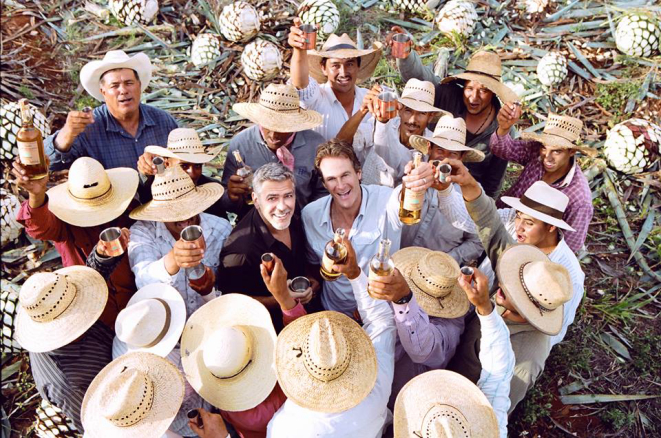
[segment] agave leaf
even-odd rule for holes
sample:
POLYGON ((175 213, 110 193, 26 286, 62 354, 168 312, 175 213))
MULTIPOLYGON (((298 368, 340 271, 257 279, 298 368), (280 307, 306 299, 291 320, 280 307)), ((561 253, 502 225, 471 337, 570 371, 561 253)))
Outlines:
POLYGON ((660 397, 661 395, 657 395, 635 394, 631 395, 617 394, 587 394, 585 395, 572 395, 560 396, 560 400, 564 405, 581 404, 585 404, 626 401, 650 399, 660 397))
POLYGON ((608 333, 601 333, 600 337, 604 343, 610 347, 619 355, 631 361, 631 357, 628 350, 624 344, 617 339, 612 335, 608 333))
POLYGON ((575 47, 571 42, 566 42, 567 45, 581 63, 587 68, 589 72, 593 74, 596 78, 601 79, 601 75, 599 73, 585 57, 580 50, 575 47))
POLYGON ((656 215, 654 209, 651 209, 648 214, 646 219, 640 231, 637 239, 632 249, 631 250, 631 254, 627 260, 627 264, 632 259, 635 253, 637 253, 640 248, 644 243, 651 231, 654 225, 656 215))

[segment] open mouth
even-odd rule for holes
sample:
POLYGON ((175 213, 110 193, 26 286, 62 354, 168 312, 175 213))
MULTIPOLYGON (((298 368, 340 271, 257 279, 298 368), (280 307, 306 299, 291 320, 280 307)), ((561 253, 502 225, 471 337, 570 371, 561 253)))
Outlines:
POLYGON ((524 242, 525 240, 525 236, 518 234, 516 236, 518 242, 524 242))
POLYGON ((279 220, 283 220, 289 217, 291 212, 292 211, 285 211, 287 212, 279 213, 275 213, 272 215, 275 219, 279 220))
POLYGON ((351 83, 351 77, 338 77, 336 81, 339 84, 346 85, 351 83))
POLYGON ((351 194, 351 189, 348 190, 344 192, 337 192, 337 194, 338 198, 344 200, 348 199, 350 194, 351 194))
POLYGON ((118 102, 121 104, 127 104, 133 101, 133 99, 132 97, 128 97, 126 98, 122 98, 118 99, 118 102))
POLYGON ((503 292, 502 289, 499 288, 496 294, 501 300, 506 301, 506 297, 503 292))

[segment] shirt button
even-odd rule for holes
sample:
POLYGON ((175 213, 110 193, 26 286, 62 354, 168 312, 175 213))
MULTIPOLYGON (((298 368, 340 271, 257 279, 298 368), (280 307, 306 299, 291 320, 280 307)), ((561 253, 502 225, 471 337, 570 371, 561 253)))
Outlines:
POLYGON ((400 314, 403 314, 403 311, 399 311, 400 314))

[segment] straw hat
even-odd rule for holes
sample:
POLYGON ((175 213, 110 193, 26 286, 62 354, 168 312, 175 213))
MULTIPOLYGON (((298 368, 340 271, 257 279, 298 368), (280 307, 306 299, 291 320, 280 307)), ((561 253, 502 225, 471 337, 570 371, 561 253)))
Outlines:
POLYGON ((113 341, 114 345, 113 350, 126 352, 139 351, 152 353, 165 358, 175 347, 182 333, 186 319, 186 306, 181 294, 173 287, 163 283, 153 283, 140 288, 131 298, 124 309, 119 312, 115 324, 115 330, 116 336, 113 341))
POLYGON ((396 267, 404 277, 415 297, 418 304, 428 315, 446 318, 456 318, 464 315, 468 312, 469 306, 468 298, 459 285, 457 280, 460 274, 460 268, 456 261, 446 253, 435 251, 420 247, 407 247, 396 252, 392 257, 396 267))
POLYGON ((124 213, 135 195, 140 180, 136 170, 129 168, 117 168, 105 170, 101 164, 93 158, 85 157, 79 157, 72 165, 69 171, 68 181, 52 188, 47 191, 49 202, 48 208, 53 214, 66 223, 82 227, 89 227, 104 224, 115 219, 124 213))
POLYGON ((402 388, 397 397, 394 409, 394 438, 407 438, 416 436, 424 438, 451 437, 498 438, 498 423, 493 409, 487 398, 476 385, 462 375, 448 370, 433 370, 414 377, 402 388))
POLYGON ((308 51, 308 61, 310 74, 318 83, 324 83, 328 80, 321 70, 321 58, 338 58, 342 59, 355 58, 361 58, 361 61, 356 82, 359 83, 366 80, 371 77, 380 59, 382 50, 382 44, 374 41, 372 49, 358 49, 356 44, 346 33, 341 36, 335 34, 331 34, 323 45, 321 51, 312 50, 308 51))
POLYGON ((220 199, 224 191, 222 185, 212 182, 196 186, 191 178, 179 165, 174 165, 161 174, 155 175, 152 187, 152 200, 147 203, 136 208, 130 213, 131 219, 164 222, 173 222, 186 220, 204 211, 220 199))
POLYGON ((573 288, 568 271, 561 265, 551 262, 545 254, 535 246, 526 244, 518 244, 510 247, 502 253, 496 267, 497 277, 502 289, 519 314, 525 318, 529 323, 543 333, 554 336, 560 332, 563 320, 563 305, 570 300, 573 292, 573 288))
POLYGON ((299 406, 318 412, 337 413, 353 408, 366 398, 375 385, 377 374, 376 354, 369 336, 353 319, 341 313, 332 311, 322 311, 299 318, 284 328, 278 337, 275 358, 278 381, 285 394, 299 406))
POLYGON ((323 120, 321 114, 316 111, 301 108, 298 93, 293 85, 270 84, 260 95, 259 103, 237 103, 231 108, 237 113, 257 124, 271 131, 288 133, 312 129, 322 124, 323 120))
POLYGON ((527 140, 531 140, 539 142, 552 149, 570 149, 579 151, 587 156, 594 157, 598 153, 595 149, 574 144, 579 140, 581 131, 583 127, 583 122, 577 118, 550 113, 545 124, 542 135, 530 132, 522 132, 521 138, 527 140))
POLYGON ((84 427, 86 437, 93 438, 115 437, 120 438, 157 438, 164 434, 174 419, 183 401, 185 388, 184 380, 178 369, 166 359, 150 353, 142 352, 132 352, 115 359, 100 371, 87 389, 81 408, 81 420, 84 427))
POLYGON ((418 112, 440 112, 446 114, 450 114, 445 111, 438 108, 434 107, 435 95, 435 86, 430 81, 422 81, 412 77, 406 84, 398 101, 402 104, 418 112))
POLYGON ((103 102, 105 100, 100 90, 100 79, 103 74, 109 70, 126 68, 136 71, 141 85, 141 93, 147 88, 150 82, 152 74, 152 66, 149 57, 142 52, 130 57, 123 50, 114 50, 107 52, 102 60, 98 60, 92 61, 83 66, 80 72, 80 82, 88 93, 98 100, 103 102))
POLYGON ((500 198, 504 203, 523 213, 564 230, 575 231, 572 227, 563 220, 563 216, 569 202, 569 198, 562 192, 550 186, 546 183, 542 181, 535 181, 525 192, 520 198, 504 196, 500 198))
POLYGON ((205 400, 222 410, 231 411, 242 411, 254 408, 268 397, 277 382, 273 361, 276 335, 268 310, 255 299, 241 294, 227 294, 210 301, 198 309, 189 319, 184 330, 181 341, 182 363, 188 382, 205 400))
POLYGON ((31 352, 48 352, 69 344, 84 334, 97 320, 104 310, 108 296, 107 284, 101 275, 93 269, 83 266, 70 266, 50 273, 44 272, 34 274, 26 280, 21 289, 19 297, 20 304, 17 315, 16 326, 16 339, 22 347, 31 352))
POLYGON ((469 81, 477 81, 497 95, 502 102, 507 103, 518 101, 519 97, 515 92, 501 81, 502 69, 500 58, 496 53, 484 51, 477 51, 470 59, 467 68, 463 73, 445 78, 441 83, 447 83, 459 79, 463 79, 469 81))
POLYGON ((462 160, 464 162, 480 162, 484 160, 484 153, 480 151, 465 145, 466 139, 466 126, 463 118, 455 118, 451 115, 444 115, 439 120, 436 126, 432 137, 425 137, 418 135, 412 135, 409 140, 410 145, 427 156, 429 147, 428 142, 431 142, 444 149, 457 152, 466 151, 462 160))
POLYGON ((168 137, 167 148, 159 146, 146 146, 145 152, 165 157, 175 158, 186 162, 199 164, 209 162, 219 154, 224 146, 218 146, 208 150, 201 142, 195 129, 185 128, 176 128, 169 133, 168 137))

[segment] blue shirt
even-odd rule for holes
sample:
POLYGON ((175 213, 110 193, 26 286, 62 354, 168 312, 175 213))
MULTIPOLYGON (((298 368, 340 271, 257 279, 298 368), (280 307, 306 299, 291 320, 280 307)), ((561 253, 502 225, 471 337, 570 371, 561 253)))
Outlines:
POLYGON ((140 113, 138 129, 135 138, 126 132, 108 110, 107 106, 104 104, 94 109, 94 116, 95 122, 89 125, 74 141, 70 149, 66 152, 61 152, 54 147, 54 140, 60 131, 57 131, 45 139, 45 151, 50 160, 50 170, 55 171, 69 168, 76 159, 83 156, 94 158, 102 164, 105 169, 124 167, 136 169, 138 158, 143 154, 145 146, 152 145, 166 146, 169 133, 177 127, 177 123, 171 115, 164 111, 141 103, 139 109, 140 113))

